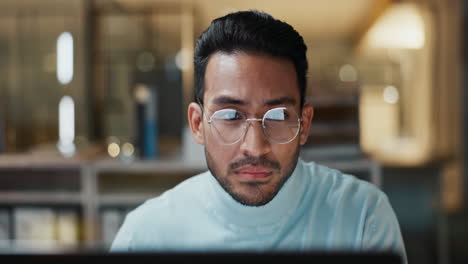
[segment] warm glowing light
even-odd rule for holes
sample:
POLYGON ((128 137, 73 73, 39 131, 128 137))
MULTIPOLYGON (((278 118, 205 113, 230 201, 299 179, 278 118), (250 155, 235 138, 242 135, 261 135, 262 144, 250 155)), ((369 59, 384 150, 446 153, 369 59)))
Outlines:
POLYGON ((137 84, 135 87, 134 94, 135 98, 138 103, 144 103, 148 101, 150 99, 151 95, 149 88, 146 85, 142 84, 137 84))
POLYGON ((352 65, 348 64, 346 64, 341 67, 339 71, 339 77, 341 81, 346 82, 353 82, 357 81, 358 77, 357 70, 352 65))
POLYGON ((73 39, 72 35, 68 32, 64 32, 60 34, 57 40, 57 78, 59 82, 63 85, 70 83, 73 78, 74 64, 73 58, 74 58, 73 54, 74 52, 73 43, 73 39))
POLYGON ((118 144, 116 143, 110 143, 108 146, 107 150, 109 155, 113 158, 116 158, 120 153, 120 148, 118 144))
POLYGON ((57 145, 59 151, 65 156, 69 157, 73 155, 75 151, 74 139, 75 135, 75 122, 74 103, 73 99, 69 96, 65 96, 60 100, 59 107, 59 141, 57 145))
POLYGON ((191 56, 190 52, 186 49, 182 49, 176 54, 175 58, 175 62, 177 67, 181 70, 186 70, 190 68, 191 62, 191 56))
POLYGON ((132 156, 134 152, 134 146, 132 144, 127 142, 128 143, 124 143, 122 147, 122 154, 126 156, 132 156))
POLYGON ((370 30, 368 34, 368 40, 371 46, 382 48, 394 48, 415 49, 419 49, 423 47, 425 42, 425 38, 424 21, 418 8, 414 5, 410 3, 393 4, 377 21, 375 25, 370 30))
POLYGON ((399 93, 396 87, 391 85, 389 86, 388 86, 384 89, 383 96, 384 101, 390 104, 396 104, 399 100, 399 93))

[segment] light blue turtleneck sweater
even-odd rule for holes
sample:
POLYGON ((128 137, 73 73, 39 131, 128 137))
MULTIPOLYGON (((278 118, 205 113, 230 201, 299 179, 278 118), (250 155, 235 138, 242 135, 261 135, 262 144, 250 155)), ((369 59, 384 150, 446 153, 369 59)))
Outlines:
POLYGON ((398 222, 386 195, 372 184, 323 166, 299 160, 295 170, 275 197, 266 205, 259 207, 244 206, 236 201, 222 188, 209 171, 190 178, 160 196, 147 201, 128 214, 111 247, 111 251, 172 251, 257 250, 261 251, 282 250, 348 250, 393 251, 399 253, 406 261, 406 254, 398 222))

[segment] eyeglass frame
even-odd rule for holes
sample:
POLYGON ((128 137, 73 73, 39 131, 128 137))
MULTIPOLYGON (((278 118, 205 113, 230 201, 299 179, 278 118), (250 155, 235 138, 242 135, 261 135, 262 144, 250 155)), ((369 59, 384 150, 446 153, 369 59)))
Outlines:
MULTIPOLYGON (((270 109, 266 111, 262 118, 247 118, 244 120, 243 127, 243 135, 238 138, 240 139, 238 139, 232 143, 225 143, 220 140, 215 136, 216 140, 221 144, 226 146, 230 146, 236 144, 244 138, 247 133, 247 122, 250 121, 261 121, 262 123, 262 131, 264 135, 270 142, 281 145, 287 144, 293 141, 299 134, 302 126, 302 122, 303 120, 302 115, 299 115, 294 108, 286 107, 276 107, 270 109), (299 125, 298 129, 295 135, 289 140, 288 141, 279 143, 272 139, 265 131, 265 116, 271 111, 279 108, 290 109, 298 116, 298 120, 297 120, 299 125)), ((212 122, 212 117, 219 111, 223 110, 225 109, 221 109, 214 112, 207 121, 211 128, 212 122)), ((202 111, 204 117, 206 112, 202 104, 198 103, 202 111)), ((244 114, 246 114, 241 111, 238 111, 244 114)))

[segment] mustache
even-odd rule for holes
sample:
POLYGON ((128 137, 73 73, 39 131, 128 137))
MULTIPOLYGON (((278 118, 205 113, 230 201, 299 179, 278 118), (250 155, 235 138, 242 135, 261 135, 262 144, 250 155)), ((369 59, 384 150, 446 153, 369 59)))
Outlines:
POLYGON ((234 170, 240 167, 247 165, 257 166, 260 165, 274 169, 278 170, 280 169, 280 165, 278 162, 272 161, 263 156, 259 157, 248 156, 246 157, 241 159, 230 164, 229 163, 229 168, 230 170, 234 170))

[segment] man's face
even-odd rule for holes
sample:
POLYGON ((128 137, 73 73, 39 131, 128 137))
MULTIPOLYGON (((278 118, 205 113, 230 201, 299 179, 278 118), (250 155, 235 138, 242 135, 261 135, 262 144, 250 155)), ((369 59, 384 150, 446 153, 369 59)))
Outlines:
POLYGON ((222 53, 215 53, 210 57, 205 74, 204 109, 204 117, 199 106, 195 104, 189 105, 189 119, 194 136, 198 142, 205 145, 205 153, 209 169, 224 189, 236 200, 244 205, 255 206, 261 206, 271 201, 294 170, 298 159, 300 145, 306 142, 312 116, 312 106, 306 105, 300 113, 300 94, 294 65, 288 60, 262 55, 239 52, 230 54, 222 53), (291 142, 284 144, 277 144, 270 141, 263 132, 261 122, 249 122, 245 136, 238 142, 232 145, 225 145, 215 138, 208 121, 214 112, 224 109, 234 109, 243 113, 249 118, 262 118, 267 111, 276 107, 290 107, 302 116, 301 129, 297 137, 291 142))

